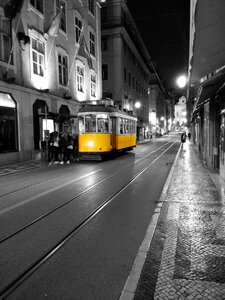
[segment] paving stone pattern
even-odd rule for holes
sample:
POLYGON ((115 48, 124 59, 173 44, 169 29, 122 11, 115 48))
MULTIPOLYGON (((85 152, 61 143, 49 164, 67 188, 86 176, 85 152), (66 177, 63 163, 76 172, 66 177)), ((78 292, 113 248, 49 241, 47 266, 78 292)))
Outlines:
POLYGON ((134 300, 166 300, 173 299, 184 300, 182 299, 205 300, 209 299, 216 300, 225 299, 225 217, 224 202, 214 184, 208 173, 194 149, 192 143, 186 143, 186 145, 181 149, 160 215, 145 263, 143 267, 140 279, 135 293, 134 300))

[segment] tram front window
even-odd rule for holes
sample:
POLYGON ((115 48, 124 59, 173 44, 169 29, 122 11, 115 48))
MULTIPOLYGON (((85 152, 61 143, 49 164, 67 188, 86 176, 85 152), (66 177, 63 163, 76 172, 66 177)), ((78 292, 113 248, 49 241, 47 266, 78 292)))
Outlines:
POLYGON ((96 115, 90 114, 88 115, 86 115, 85 118, 85 130, 86 134, 88 132, 96 132, 96 115))
POLYGON ((102 132, 107 133, 109 132, 109 121, 107 115, 101 114, 103 115, 98 115, 97 118, 97 126, 98 132, 102 132))
POLYGON ((84 116, 79 116, 79 131, 80 133, 84 133, 84 116))

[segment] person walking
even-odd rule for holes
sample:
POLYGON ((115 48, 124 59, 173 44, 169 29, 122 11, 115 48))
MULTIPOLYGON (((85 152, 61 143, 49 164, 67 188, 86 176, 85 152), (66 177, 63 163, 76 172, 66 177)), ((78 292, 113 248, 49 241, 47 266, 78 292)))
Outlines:
POLYGON ((181 142, 183 148, 183 145, 186 141, 186 132, 184 131, 181 135, 181 142))
POLYGON ((191 132, 189 130, 188 135, 189 142, 191 139, 191 132))

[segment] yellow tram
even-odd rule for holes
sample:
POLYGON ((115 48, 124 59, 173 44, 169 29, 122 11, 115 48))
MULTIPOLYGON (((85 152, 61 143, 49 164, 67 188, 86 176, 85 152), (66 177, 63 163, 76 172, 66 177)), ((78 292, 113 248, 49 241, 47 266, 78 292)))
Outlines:
POLYGON ((82 157, 89 158, 102 158, 119 151, 128 151, 133 149, 136 145, 136 134, 137 118, 130 114, 115 107, 117 106, 100 104, 95 105, 93 104, 88 104, 79 109, 78 116, 79 131, 78 146, 78 154, 81 159, 82 157))

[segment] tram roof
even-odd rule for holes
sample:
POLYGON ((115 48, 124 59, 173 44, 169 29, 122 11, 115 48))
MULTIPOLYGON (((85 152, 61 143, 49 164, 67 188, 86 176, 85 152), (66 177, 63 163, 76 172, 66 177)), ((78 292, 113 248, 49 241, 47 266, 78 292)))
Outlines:
POLYGON ((136 118, 135 117, 135 116, 125 111, 120 110, 119 108, 115 106, 101 105, 85 105, 79 109, 78 113, 87 112, 102 112, 117 113, 132 117, 136 118))

